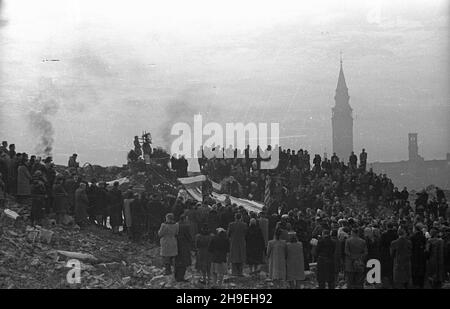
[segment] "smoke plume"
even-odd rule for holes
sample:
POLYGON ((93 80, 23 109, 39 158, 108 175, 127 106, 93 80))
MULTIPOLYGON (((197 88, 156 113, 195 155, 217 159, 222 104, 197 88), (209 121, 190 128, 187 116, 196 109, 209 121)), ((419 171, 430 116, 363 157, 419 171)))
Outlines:
POLYGON ((49 99, 45 100, 38 100, 37 104, 40 109, 30 111, 29 116, 29 124, 34 134, 37 138, 37 143, 35 146, 35 154, 42 156, 50 156, 53 150, 54 136, 55 133, 51 119, 51 117, 55 115, 58 112, 59 106, 58 102, 54 99, 49 99))

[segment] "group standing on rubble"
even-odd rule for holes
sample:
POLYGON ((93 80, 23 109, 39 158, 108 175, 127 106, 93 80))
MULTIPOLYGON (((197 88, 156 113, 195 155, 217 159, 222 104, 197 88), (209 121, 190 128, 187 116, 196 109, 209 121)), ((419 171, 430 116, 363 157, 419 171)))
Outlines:
MULTIPOLYGON (((65 170, 58 174, 51 157, 43 158, 16 152, 14 145, 3 142, 0 148, 0 206, 4 207, 5 195, 15 196, 20 204, 31 200, 31 224, 40 224, 44 218, 54 213, 59 223, 66 224, 70 214, 79 226, 96 225, 103 228, 110 228, 114 234, 127 234, 132 241, 139 242, 146 238, 154 241, 159 238, 167 274, 174 274, 176 281, 186 281, 185 272, 193 263, 191 252, 195 254, 195 267, 202 276, 201 282, 221 287, 225 275, 242 276, 257 276, 262 270, 266 271, 276 286, 299 288, 312 264, 317 266, 317 279, 319 288, 334 288, 343 275, 349 288, 361 288, 365 287, 366 261, 377 258, 381 263, 382 283, 384 287, 408 288, 441 287, 450 273, 450 218, 447 200, 441 189, 436 188, 433 193, 423 191, 418 194, 413 207, 406 187, 400 192, 385 175, 377 175, 370 168, 367 172, 367 154, 364 149, 358 158, 352 152, 347 165, 334 154, 330 160, 316 155, 311 166, 308 151, 280 150, 280 162, 276 169, 268 171, 259 169, 258 156, 253 161, 249 156, 205 159, 201 157, 202 172, 215 181, 232 180, 224 185, 224 192, 230 195, 265 202, 265 206, 260 213, 251 212, 235 204, 228 198, 223 202, 218 202, 205 195, 203 201, 198 202, 181 195, 174 197, 152 189, 137 195, 132 187, 122 190, 118 181, 110 185, 103 181, 82 179, 76 153, 71 157, 65 170)), ((178 165, 175 160, 171 163, 179 178, 187 174, 187 164, 178 165)))

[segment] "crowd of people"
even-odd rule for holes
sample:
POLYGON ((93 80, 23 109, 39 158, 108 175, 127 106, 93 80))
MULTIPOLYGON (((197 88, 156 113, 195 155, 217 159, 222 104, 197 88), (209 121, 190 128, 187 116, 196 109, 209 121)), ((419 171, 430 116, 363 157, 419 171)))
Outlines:
POLYGON ((117 181, 112 185, 94 179, 86 180, 80 172, 76 154, 71 157, 66 168, 58 173, 50 157, 43 159, 16 152, 14 145, 3 142, 0 148, 0 204, 7 194, 15 197, 19 203, 31 203, 31 224, 37 224, 55 212, 59 223, 63 223, 67 215, 73 215, 78 226, 95 225, 112 230, 116 234, 126 233, 132 241, 140 242, 146 237, 154 241, 159 238, 166 274, 174 273, 176 281, 185 281, 186 268, 193 266, 202 274, 202 282, 221 287, 229 265, 233 276, 255 275, 265 269, 277 287, 284 287, 287 282, 291 288, 299 287, 310 267, 316 264, 318 288, 334 288, 341 275, 345 277, 348 288, 362 288, 367 270, 366 262, 372 258, 381 261, 382 286, 387 287, 426 287, 439 288, 448 277, 450 270, 450 219, 447 201, 441 189, 437 188, 432 192, 421 191, 412 206, 407 188, 399 191, 387 176, 375 174, 371 169, 367 170, 367 153, 363 151, 358 158, 353 152, 346 164, 334 154, 330 160, 315 154, 311 167, 309 153, 300 149, 297 153, 280 148, 278 168, 271 170, 260 170, 258 158, 244 157, 201 159, 202 172, 212 180, 222 183, 226 194, 261 201, 266 204, 259 214, 232 203, 229 197, 222 203, 206 196, 202 202, 194 201, 186 195, 172 196, 151 185, 145 192, 136 193, 132 187, 122 190, 117 181), (193 265, 192 253, 196 253, 193 265))
MULTIPOLYGON (((270 277, 277 283, 288 281, 294 288, 304 276, 304 271, 317 262, 317 278, 320 288, 334 288, 340 273, 344 274, 348 288, 363 288, 367 271, 366 262, 374 258, 381 263, 382 287, 412 288, 426 287, 439 288, 448 277, 450 270, 450 218, 448 204, 443 191, 438 187, 431 192, 423 191, 418 193, 414 205, 410 205, 410 194, 406 187, 400 192, 386 175, 375 174, 372 169, 367 170, 367 154, 363 148, 359 158, 352 152, 346 163, 333 154, 330 160, 316 154, 310 167, 308 151, 300 150, 296 152, 279 148, 281 161, 275 170, 260 170, 258 158, 231 156, 232 150, 226 155, 212 157, 200 156, 199 162, 202 172, 213 180, 221 183, 225 193, 267 203, 261 214, 252 213, 228 201, 224 203, 206 202, 195 205, 188 201, 177 200, 167 221, 163 225, 176 225, 177 220, 191 230, 191 250, 196 250, 196 239, 207 237, 196 232, 207 229, 212 240, 222 235, 223 246, 220 252, 223 258, 229 245, 228 260, 231 264, 231 274, 242 275, 242 264, 248 265, 250 273, 254 271, 256 266, 268 263, 270 277), (265 200, 269 178, 270 198, 269 203, 265 200), (259 240, 263 235, 264 246, 259 240), (301 265, 294 263, 301 261, 301 265)), ((212 269, 211 274, 222 275, 224 259, 218 259, 207 264, 205 270, 212 269)), ((160 232, 161 238, 172 237, 175 245, 176 228, 167 236, 163 227, 160 232)), ((176 277, 181 280, 183 268, 177 272, 177 255, 174 251, 176 277)), ((214 244, 208 251, 213 257, 219 255, 214 244)), ((166 267, 170 273, 171 259, 167 259, 166 267)), ((179 247, 187 241, 178 242, 179 247)), ((165 242, 160 241, 163 249, 165 242)))

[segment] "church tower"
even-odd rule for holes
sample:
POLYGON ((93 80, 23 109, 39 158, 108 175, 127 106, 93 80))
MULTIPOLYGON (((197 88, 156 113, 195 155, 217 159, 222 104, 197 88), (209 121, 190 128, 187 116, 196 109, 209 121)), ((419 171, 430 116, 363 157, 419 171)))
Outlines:
POLYGON ((335 152, 341 161, 347 162, 351 153, 353 150, 353 124, 352 109, 349 103, 349 96, 343 70, 342 59, 341 55, 340 64, 340 69, 337 86, 334 99, 335 99, 335 105, 332 109, 332 140, 333 152, 335 152))

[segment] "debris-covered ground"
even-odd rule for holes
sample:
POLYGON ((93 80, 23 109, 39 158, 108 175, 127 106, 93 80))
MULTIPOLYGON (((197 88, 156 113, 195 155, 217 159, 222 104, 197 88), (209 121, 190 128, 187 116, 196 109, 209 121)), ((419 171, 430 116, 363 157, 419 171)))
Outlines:
MULTIPOLYGON (((29 227, 21 217, 26 217, 28 211, 26 207, 21 206, 10 201, 7 208, 22 216, 16 219, 10 218, 3 213, 0 222, 0 288, 210 288, 210 286, 199 282, 200 274, 190 267, 185 275, 189 282, 181 283, 174 282, 173 276, 165 276, 159 254, 159 247, 156 243, 144 242, 137 244, 130 242, 126 236, 113 235, 110 230, 95 227, 91 227, 80 230, 77 225, 67 226, 55 225, 51 219, 40 229, 29 227), (66 252, 86 254, 78 259, 81 261, 81 284, 69 284, 66 277, 71 268, 66 265, 71 258, 66 252)), ((240 278, 230 277, 225 277, 224 288, 270 288, 274 285, 267 277, 267 273, 262 271, 256 276, 245 276, 240 278)), ((315 284, 311 277, 313 273, 309 273, 309 280, 305 281, 303 288, 314 288, 315 284)))
MULTIPOLYGON (((118 288, 122 289, 133 288, 174 288, 178 289, 195 288, 212 288, 207 284, 200 283, 200 274, 192 267, 187 270, 186 278, 189 282, 178 283, 174 281, 173 276, 165 276, 159 254, 159 247, 156 243, 144 242, 137 244, 130 242, 126 236, 113 235, 110 230, 95 227, 91 227, 80 230, 77 225, 66 226, 56 225, 53 220, 49 220, 41 229, 30 228, 22 218, 26 218, 28 214, 27 207, 9 201, 6 207, 21 217, 14 219, 6 216, 3 209, 0 221, 0 288, 118 288), (81 261, 81 282, 77 284, 68 284, 67 275, 72 268, 66 266, 72 254, 83 254, 77 259, 81 261)), ((240 278, 228 276, 225 277, 223 288, 234 289, 253 289, 274 288, 273 284, 263 269, 256 275, 252 276, 246 275, 240 278)), ((317 287, 313 271, 306 271, 307 279, 302 282, 301 289, 312 289, 317 287)), ((346 288, 341 277, 337 289, 346 288)), ((443 288, 449 288, 447 283, 443 288)), ((243 271, 248 274, 248 270, 243 271)))

